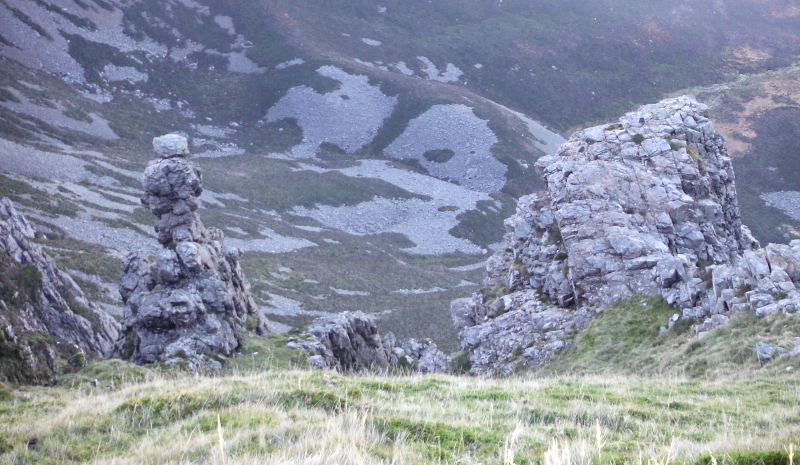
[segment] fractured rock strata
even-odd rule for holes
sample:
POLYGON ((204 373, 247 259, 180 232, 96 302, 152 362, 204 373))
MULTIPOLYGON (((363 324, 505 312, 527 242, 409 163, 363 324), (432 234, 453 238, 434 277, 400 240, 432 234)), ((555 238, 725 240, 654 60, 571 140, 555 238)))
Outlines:
POLYGON ((154 139, 154 148, 160 159, 150 161, 145 171, 143 204, 159 218, 155 228, 162 247, 153 264, 142 253, 132 252, 125 260, 120 292, 126 305, 123 327, 125 337, 116 344, 115 356, 141 364, 158 362, 175 363, 185 360, 194 368, 202 366, 220 368, 216 356, 231 356, 242 344, 242 333, 247 327, 263 334, 266 330, 264 317, 256 305, 238 261, 240 250, 225 245, 223 232, 215 229, 207 230, 197 216, 198 198, 202 192, 202 177, 199 167, 188 160, 188 143, 182 136, 171 134, 154 139))
POLYGON ((288 347, 307 351, 310 355, 310 361, 313 367, 319 369, 334 369, 341 372, 360 372, 364 371, 387 372, 391 367, 414 368, 417 374, 436 373, 448 373, 450 369, 450 358, 440 351, 433 342, 423 343, 412 339, 398 343, 393 333, 388 333, 382 338, 379 333, 373 316, 358 312, 345 312, 318 318, 307 329, 308 340, 291 341, 288 347))
POLYGON ((112 317, 89 302, 81 289, 69 275, 58 269, 53 261, 34 240, 35 230, 22 214, 18 213, 9 199, 4 198, 0 200, 0 316, 0 380, 18 383, 46 383, 62 373, 67 366, 79 367, 92 358, 104 357, 110 350, 119 333, 119 325, 112 317))
POLYGON ((535 366, 552 359, 558 351, 570 345, 568 334, 584 328, 605 305, 636 294, 651 296, 660 294, 680 311, 671 321, 693 317, 698 334, 726 321, 731 311, 754 311, 759 315, 800 308, 796 286, 800 277, 800 241, 759 249, 748 228, 741 223, 732 167, 723 135, 716 133, 707 115, 707 107, 686 96, 643 107, 622 117, 618 123, 594 127, 576 133, 552 156, 542 157, 535 166, 545 182, 547 190, 520 198, 515 215, 505 221, 504 249, 488 259, 484 290, 471 298, 455 300, 450 308, 463 350, 469 351, 473 375, 507 375, 520 365, 535 366))

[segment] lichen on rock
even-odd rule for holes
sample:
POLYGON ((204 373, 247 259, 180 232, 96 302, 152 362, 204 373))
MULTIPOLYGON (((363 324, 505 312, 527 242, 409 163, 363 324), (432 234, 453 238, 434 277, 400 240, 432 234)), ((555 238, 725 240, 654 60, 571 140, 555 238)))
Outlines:
POLYGON ((589 128, 574 134, 554 155, 541 158, 535 166, 546 184, 546 190, 520 198, 515 215, 507 220, 503 249, 488 260, 484 290, 472 297, 455 301, 450 309, 459 334, 461 349, 469 351, 473 375, 507 375, 521 365, 536 366, 553 359, 557 352, 571 345, 569 334, 584 328, 607 304, 636 295, 662 295, 677 311, 670 325, 682 318, 693 318, 698 335, 724 322, 731 311, 752 310, 759 314, 800 308, 796 282, 786 270, 799 270, 800 242, 762 249, 741 221, 732 165, 723 135, 716 133, 705 106, 686 96, 647 105, 622 117, 617 123, 589 128))
POLYGON ((169 364, 187 361, 192 368, 220 368, 219 356, 231 356, 242 344, 242 334, 249 321, 259 334, 267 331, 265 318, 252 297, 249 284, 238 262, 241 253, 239 249, 226 246, 223 233, 218 229, 206 230, 197 214, 198 198, 202 192, 202 175, 198 166, 188 160, 188 141, 180 135, 172 134, 154 138, 154 149, 160 158, 150 162, 145 171, 143 203, 158 219, 155 228, 163 248, 158 252, 153 263, 140 252, 133 252, 126 258, 119 291, 126 305, 123 327, 124 337, 117 342, 114 353, 116 357, 127 359, 139 364, 162 362, 169 364))

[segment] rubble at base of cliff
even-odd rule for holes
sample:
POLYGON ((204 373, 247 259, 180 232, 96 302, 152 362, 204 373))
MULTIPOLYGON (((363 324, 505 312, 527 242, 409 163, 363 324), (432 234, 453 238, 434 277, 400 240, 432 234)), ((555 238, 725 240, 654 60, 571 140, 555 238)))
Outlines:
POLYGON ((453 301, 450 314, 459 333, 460 349, 469 352, 472 374, 483 376, 508 375, 520 366, 537 366, 552 360, 557 353, 571 345, 570 335, 585 328, 607 304, 636 295, 660 295, 678 311, 665 326, 690 318, 698 338, 727 321, 732 313, 748 311, 762 317, 777 312, 793 313, 800 309, 800 241, 761 247, 741 222, 733 170, 723 135, 716 133, 705 106, 686 96, 648 105, 622 117, 617 123, 594 127, 575 133, 554 155, 541 158, 535 165, 546 184, 546 190, 520 198, 515 215, 507 220, 503 249, 487 260, 485 289, 469 298, 453 301))

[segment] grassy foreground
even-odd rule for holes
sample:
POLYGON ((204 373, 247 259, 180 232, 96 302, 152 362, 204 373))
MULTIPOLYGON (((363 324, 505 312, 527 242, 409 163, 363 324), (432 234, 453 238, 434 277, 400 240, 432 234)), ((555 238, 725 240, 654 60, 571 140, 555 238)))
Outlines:
POLYGON ((406 377, 351 377, 302 369, 260 365, 252 352, 232 373, 219 377, 164 374, 112 360, 90 365, 85 373, 54 387, 25 387, 14 390, 0 386, 0 464, 54 464, 77 463, 106 464, 158 463, 171 464, 513 464, 539 463, 549 465, 623 463, 658 465, 693 463, 711 464, 791 464, 800 433, 800 379, 790 375, 746 375, 739 379, 701 380, 588 375, 581 377, 522 378, 490 380, 448 376, 406 377), (87 380, 98 376, 98 386, 87 380))

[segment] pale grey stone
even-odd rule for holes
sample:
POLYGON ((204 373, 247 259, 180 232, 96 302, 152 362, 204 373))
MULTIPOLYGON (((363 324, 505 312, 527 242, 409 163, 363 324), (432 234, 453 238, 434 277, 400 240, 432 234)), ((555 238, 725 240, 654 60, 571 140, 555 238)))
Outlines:
POLYGON ((789 351, 784 348, 777 345, 761 342, 756 342, 756 354, 758 360, 762 366, 778 358, 789 355, 789 351))
POLYGON ((327 368, 324 357, 320 355, 313 355, 309 357, 309 361, 311 365, 314 369, 322 370, 327 368))
POLYGON ((751 275, 755 277, 756 279, 769 276, 770 272, 769 265, 765 258, 756 255, 753 251, 748 250, 744 252, 742 256, 744 264, 748 269, 751 275))
POLYGON ((603 141, 605 139, 604 130, 604 126, 597 126, 584 130, 584 135, 588 141, 597 142, 603 141))
POLYGON ((312 367, 316 369, 334 369, 341 372, 352 373, 370 372, 387 373, 390 366, 416 366, 416 374, 439 373, 449 373, 450 365, 450 358, 437 349, 433 342, 423 343, 414 339, 398 342, 393 333, 389 332, 382 339, 378 332, 374 317, 360 312, 344 312, 338 314, 317 318, 308 328, 305 340, 291 342, 288 347, 304 350, 311 354, 312 367))
POLYGON ((156 154, 163 158, 168 158, 176 156, 185 157, 189 155, 189 151, 188 140, 184 137, 178 134, 167 134, 153 139, 153 146, 156 154))

